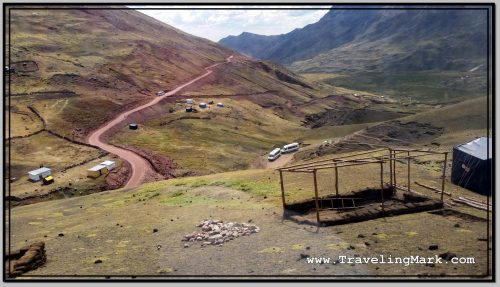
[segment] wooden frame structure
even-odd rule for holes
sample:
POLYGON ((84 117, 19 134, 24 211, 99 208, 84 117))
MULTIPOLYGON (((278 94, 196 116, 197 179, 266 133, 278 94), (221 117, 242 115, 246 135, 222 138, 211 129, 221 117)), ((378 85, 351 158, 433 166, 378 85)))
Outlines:
MULTIPOLYGON (((441 195, 441 202, 444 202, 446 169, 448 152, 441 152, 418 149, 403 149, 381 148, 370 151, 360 152, 355 154, 300 164, 283 167, 278 169, 280 177, 281 197, 282 197, 283 209, 286 210, 286 202, 283 172, 292 172, 311 173, 313 178, 314 197, 316 213, 317 226, 321 223, 319 213, 320 209, 319 204, 317 177, 317 171, 325 169, 334 169, 335 173, 335 191, 336 197, 339 197, 339 190, 338 169, 343 167, 372 164, 378 164, 380 169, 381 206, 384 211, 384 164, 389 164, 389 169, 390 179, 388 183, 390 188, 395 190, 399 189, 404 191, 413 192, 410 187, 411 177, 411 160, 417 158, 436 154, 444 156, 442 174, 442 182, 440 191, 441 195), (397 180, 396 163, 405 160, 407 167, 407 187, 397 185, 397 180), (378 153, 388 151, 387 155, 374 156, 378 153), (365 157, 355 158, 364 155, 365 157)), ((429 189, 439 190, 435 188, 423 186, 429 189)))

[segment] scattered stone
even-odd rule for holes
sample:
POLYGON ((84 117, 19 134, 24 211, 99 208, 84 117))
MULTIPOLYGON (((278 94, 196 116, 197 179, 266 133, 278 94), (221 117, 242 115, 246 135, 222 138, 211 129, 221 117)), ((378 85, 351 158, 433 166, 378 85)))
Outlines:
POLYGON ((201 245, 224 245, 222 244, 241 236, 248 236, 254 233, 258 233, 261 229, 257 226, 249 223, 253 221, 248 219, 248 223, 243 223, 229 222, 225 223, 221 220, 210 219, 206 219, 195 226, 201 228, 201 232, 195 231, 190 234, 184 235, 181 241, 195 242, 196 241, 203 241, 201 245))
POLYGON ((188 248, 189 246, 186 242, 184 245, 184 248, 188 248))
POLYGON ((310 247, 308 246, 304 248, 307 250, 310 250, 310 247))
POLYGON ((370 246, 370 243, 369 242, 365 242, 364 243, 366 246, 370 246))
POLYGON ((457 257, 458 256, 454 253, 448 252, 446 252, 441 254, 438 256, 444 259, 444 260, 449 261, 453 258, 457 257))
POLYGON ((302 253, 300 253, 300 257, 299 260, 300 260, 310 257, 310 255, 302 253))
POLYGON ((98 259, 93 262, 96 264, 102 263, 102 260, 100 259, 98 259))
POLYGON ((437 244, 433 244, 429 246, 429 250, 437 250, 438 249, 438 245, 437 244))
POLYGON ((366 237, 362 234, 358 234, 358 238, 364 238, 366 237))
POLYGON ((58 235, 59 237, 63 237, 65 235, 63 233, 59 233, 58 235))
POLYGON ((157 230, 159 229, 155 228, 153 229, 153 233, 155 233, 159 231, 157 230))
POLYGON ((455 228, 459 228, 460 226, 459 222, 458 224, 457 222, 454 226, 455 228))

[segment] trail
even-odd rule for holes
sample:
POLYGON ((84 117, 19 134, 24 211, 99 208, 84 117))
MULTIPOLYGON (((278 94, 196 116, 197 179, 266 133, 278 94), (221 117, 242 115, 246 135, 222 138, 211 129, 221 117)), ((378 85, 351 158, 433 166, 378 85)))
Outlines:
MULTIPOLYGON (((221 64, 222 63, 216 63, 205 68, 206 72, 192 80, 176 87, 176 88, 166 93, 162 96, 157 96, 149 102, 145 104, 124 112, 123 112, 110 121, 91 133, 87 139, 88 143, 99 147, 104 150, 116 155, 130 163, 131 167, 131 175, 124 187, 129 188, 135 187, 141 184, 147 174, 154 174, 155 172, 149 163, 142 157, 131 151, 108 144, 104 141, 103 136, 114 127, 127 120, 127 117, 134 113, 155 105, 164 98, 173 95, 182 89, 213 73, 211 69, 221 64)), ((233 57, 232 55, 227 58, 225 63, 230 63, 233 57)))

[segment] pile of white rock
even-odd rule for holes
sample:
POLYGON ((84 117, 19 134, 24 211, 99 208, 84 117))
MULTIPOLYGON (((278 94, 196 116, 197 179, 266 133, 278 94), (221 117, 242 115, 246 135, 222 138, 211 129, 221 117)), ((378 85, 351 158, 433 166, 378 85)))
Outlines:
MULTIPOLYGON (((201 223, 196 226, 201 228, 201 232, 195 231, 190 234, 185 235, 182 241, 186 241, 190 242, 201 241, 203 245, 219 245, 239 237, 242 236, 248 236, 254 233, 258 233, 260 230, 260 228, 254 224, 244 223, 229 222, 225 223, 221 220, 204 219, 201 223)), ((187 243, 183 246, 187 247, 189 246, 187 243)))

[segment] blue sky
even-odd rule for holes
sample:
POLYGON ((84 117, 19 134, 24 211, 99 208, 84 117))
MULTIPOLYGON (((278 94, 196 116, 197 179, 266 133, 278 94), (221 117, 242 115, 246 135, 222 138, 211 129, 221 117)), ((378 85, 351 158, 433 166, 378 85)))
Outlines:
MULTIPOLYGON (((188 33, 215 41, 230 35, 238 35, 244 32, 248 32, 265 35, 274 35, 287 33, 297 28, 301 28, 309 24, 317 22, 329 10, 285 10, 290 6, 279 6, 281 9, 271 10, 250 10, 244 8, 246 7, 259 7, 253 6, 238 7, 242 10, 213 9, 209 10, 192 10, 191 7, 176 6, 178 8, 187 8, 180 10, 169 10, 164 8, 175 6, 149 6, 158 8, 154 10, 141 10, 140 7, 129 6, 141 12, 157 19, 188 33)), ((331 6, 315 6, 313 8, 328 8, 331 6)), ((266 6, 267 9, 271 8, 275 8, 278 6, 266 6)), ((213 6, 208 6, 211 8, 217 8, 213 6)), ((312 6, 301 6, 310 8, 312 6)))

